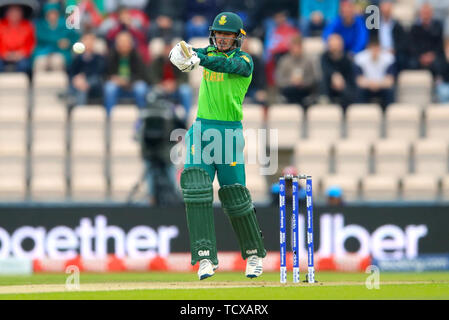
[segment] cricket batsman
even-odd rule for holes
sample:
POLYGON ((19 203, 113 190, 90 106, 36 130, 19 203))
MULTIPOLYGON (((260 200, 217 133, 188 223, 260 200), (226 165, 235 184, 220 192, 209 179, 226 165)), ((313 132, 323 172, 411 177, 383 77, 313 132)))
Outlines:
MULTIPOLYGON (((186 135, 186 144, 187 156, 180 182, 185 205, 191 252, 191 264, 195 265, 199 260, 198 278, 202 280, 212 276, 218 267, 216 240, 213 210, 213 188, 212 184, 216 173, 220 187, 218 194, 223 210, 228 217, 237 237, 243 259, 247 261, 245 275, 250 278, 259 277, 263 271, 262 260, 266 255, 261 231, 258 224, 250 193, 246 187, 245 166, 243 159, 244 140, 241 121, 243 117, 242 103, 252 78, 253 64, 251 56, 240 49, 245 33, 242 21, 237 14, 230 12, 223 12, 218 14, 209 28, 210 32, 209 39, 210 45, 205 48, 194 48, 182 41, 173 48, 169 55, 171 62, 184 72, 188 72, 200 66, 204 68, 199 92, 197 118, 186 135), (201 152, 207 145, 206 132, 218 132, 222 142, 220 150, 214 150, 213 161, 206 161, 201 152), (231 141, 225 139, 226 132, 235 133, 231 141), (197 133, 204 138, 195 139, 197 133)), ((213 135, 214 143, 217 136, 213 135)))

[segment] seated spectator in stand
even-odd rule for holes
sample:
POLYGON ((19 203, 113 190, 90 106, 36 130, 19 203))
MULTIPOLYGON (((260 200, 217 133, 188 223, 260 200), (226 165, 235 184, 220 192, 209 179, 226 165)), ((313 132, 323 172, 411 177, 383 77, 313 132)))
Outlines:
POLYGON ((339 0, 300 0, 300 16, 301 32, 304 37, 315 36, 320 36, 326 25, 328 24, 336 18, 338 14, 339 4, 339 0))
POLYGON ((74 98, 74 105, 86 105, 88 101, 88 98, 100 98, 102 94, 103 82, 103 77, 105 69, 105 61, 104 57, 94 52, 94 46, 96 39, 95 33, 87 33, 82 36, 81 41, 85 47, 85 51, 81 54, 75 57, 72 64, 69 69, 70 89, 71 96, 74 98))
POLYGON ((36 43, 35 31, 32 23, 24 18, 24 9, 19 5, 7 6, 6 10, 5 17, 0 20, 0 72, 5 71, 5 66, 10 65, 14 67, 14 71, 23 72, 30 74, 31 70, 31 55, 36 43))
POLYGON ((290 47, 289 53, 283 56, 279 61, 276 71, 276 83, 279 88, 282 95, 287 99, 288 103, 297 103, 306 109, 310 103, 306 98, 310 99, 316 80, 314 68, 312 60, 303 53, 302 39, 299 35, 298 37, 293 38, 290 47))
POLYGON ((148 45, 146 33, 146 24, 139 28, 139 24, 134 23, 133 14, 130 8, 124 7, 120 7, 118 14, 118 23, 112 28, 107 32, 106 38, 109 44, 109 47, 112 47, 116 37, 120 32, 125 31, 129 32, 131 34, 138 51, 143 60, 145 64, 149 64, 150 60, 150 53, 148 49, 148 45))
POLYGON ((186 40, 196 37, 209 37, 209 27, 212 23, 215 17, 221 10, 218 4, 219 0, 186 0, 185 15, 185 36, 186 40))
POLYGON ((264 65, 262 59, 262 57, 254 53, 249 46, 250 38, 246 38, 242 44, 241 50, 250 54, 252 58, 253 62, 253 73, 252 80, 248 89, 246 97, 252 101, 252 103, 259 104, 263 106, 268 106, 268 98, 266 78, 264 75, 264 65))
POLYGON ((78 41, 79 35, 74 29, 68 29, 66 26, 66 22, 64 17, 60 15, 60 8, 58 3, 47 3, 43 9, 45 18, 38 19, 36 23, 37 42, 37 46, 34 52, 34 68, 37 70, 64 70, 70 65, 72 58, 72 47, 75 42, 78 41))
POLYGON ((338 186, 330 186, 326 191, 326 197, 327 195, 326 204, 328 206, 342 206, 344 205, 343 196, 343 190, 338 186))
POLYGON ((275 83, 274 74, 277 63, 280 57, 288 52, 290 44, 293 38, 300 35, 298 28, 291 23, 288 19, 287 11, 282 10, 274 14, 273 18, 274 22, 273 26, 266 29, 266 36, 264 42, 264 56, 266 63, 266 73, 268 85, 272 87, 275 83))
POLYGON ((159 90, 163 92, 164 96, 167 96, 174 102, 182 104, 185 111, 185 120, 189 114, 193 97, 192 89, 188 82, 188 73, 181 72, 178 68, 171 63, 169 59, 169 53, 173 47, 172 43, 167 41, 164 48, 163 54, 155 59, 150 66, 150 70, 151 82, 155 84, 159 90))
POLYGON ((66 0, 65 2, 66 8, 70 6, 77 6, 79 10, 78 13, 79 13, 80 25, 82 31, 90 30, 94 28, 98 28, 101 24, 104 16, 106 12, 105 12, 103 0, 66 0))
POLYGON ((394 56, 388 51, 381 48, 377 37, 373 35, 367 49, 356 55, 354 59, 356 67, 357 76, 356 81, 359 88, 359 103, 371 103, 373 98, 379 99, 379 102, 384 112, 388 105, 394 101, 394 56))
POLYGON ((420 8, 423 4, 427 3, 430 4, 433 9, 434 14, 434 18, 440 22, 443 26, 444 32, 443 30, 444 38, 445 38, 449 37, 449 0, 417 0, 416 4, 415 5, 420 8))
POLYGON ((431 71, 433 75, 436 75, 443 55, 443 30, 441 22, 438 21, 433 18, 433 9, 427 2, 420 8, 418 21, 414 23, 410 31, 410 53, 411 51, 410 67, 414 69, 425 69, 431 71))
POLYGON ((183 38, 184 26, 182 19, 182 13, 184 12, 185 2, 184 0, 151 0, 145 9, 145 13, 149 16, 151 22, 148 33, 150 39, 158 38, 169 39, 170 41, 176 38, 183 38))
POLYGON ((357 14, 354 3, 350 0, 342 0, 340 3, 340 13, 325 29, 323 33, 323 39, 327 42, 328 37, 332 34, 337 33, 343 38, 345 51, 353 55, 365 49, 368 39, 368 29, 366 28, 365 19, 361 16, 357 14))
POLYGON ((329 36, 328 41, 327 50, 321 57, 322 78, 321 85, 321 93, 327 96, 331 103, 340 104, 345 112, 348 105, 356 101, 356 85, 355 80, 354 65, 352 61, 344 51, 343 39, 337 33, 329 36))
POLYGON ((129 32, 121 31, 116 38, 115 47, 112 49, 108 58, 106 70, 106 82, 104 88, 104 101, 107 114, 110 115, 113 108, 118 102, 119 98, 124 97, 133 97, 139 109, 146 106, 146 95, 149 89, 147 82, 147 72, 146 67, 137 51, 133 47, 133 41, 132 36, 129 32))
POLYGON ((438 70, 437 74, 436 89, 437 99, 439 103, 449 103, 449 40, 445 40, 445 54, 444 59, 441 64, 441 66, 438 70))
POLYGON ((389 51, 395 55, 396 63, 396 72, 398 73, 403 70, 408 68, 409 52, 408 44, 409 44, 408 34, 397 20, 393 18, 392 14, 393 6, 393 0, 381 0, 380 5, 380 11, 381 15, 379 31, 379 39, 381 48, 389 51))

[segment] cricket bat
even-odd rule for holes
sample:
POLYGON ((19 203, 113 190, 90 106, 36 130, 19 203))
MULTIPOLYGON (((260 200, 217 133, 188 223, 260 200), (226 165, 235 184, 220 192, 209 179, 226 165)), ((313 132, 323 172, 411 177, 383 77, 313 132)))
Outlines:
POLYGON ((181 41, 180 44, 182 50, 185 57, 188 59, 191 57, 191 53, 187 46, 186 42, 185 41, 181 41))

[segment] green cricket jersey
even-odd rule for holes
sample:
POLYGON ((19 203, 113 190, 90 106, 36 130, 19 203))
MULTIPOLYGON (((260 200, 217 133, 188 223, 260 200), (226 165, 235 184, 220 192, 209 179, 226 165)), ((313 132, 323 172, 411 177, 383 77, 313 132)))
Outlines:
POLYGON ((225 53, 217 51, 214 46, 208 46, 207 48, 193 49, 201 60, 200 65, 204 67, 202 81, 200 86, 197 117, 204 119, 226 121, 241 121, 243 117, 242 105, 244 98, 252 79, 253 63, 251 56, 237 48, 231 51, 225 53))

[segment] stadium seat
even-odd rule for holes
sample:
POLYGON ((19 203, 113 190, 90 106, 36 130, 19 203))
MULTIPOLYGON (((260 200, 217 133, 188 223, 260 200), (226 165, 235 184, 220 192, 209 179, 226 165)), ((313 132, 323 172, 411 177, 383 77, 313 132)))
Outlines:
POLYGON ((245 169, 246 169, 246 186, 250 192, 253 201, 258 202, 266 201, 268 193, 268 188, 266 176, 261 174, 260 169, 259 171, 260 167, 257 163, 253 165, 247 165, 245 169))
POLYGON ((433 175, 423 175, 410 175, 402 177, 402 199, 408 201, 433 201, 437 199, 438 195, 438 178, 433 175))
MULTIPOLYGON (((135 184, 142 178, 144 167, 143 162, 140 157, 116 157, 111 160, 111 195, 113 200, 118 201, 125 201, 130 192, 135 184)), ((144 179, 141 184, 141 193, 147 190, 146 182, 144 179)))
POLYGON ((448 155, 449 145, 447 141, 434 139, 424 139, 413 142, 413 146, 414 162, 415 174, 426 174, 439 176, 444 175, 448 173, 448 155))
POLYGON ((304 52, 306 55, 313 56, 321 56, 321 54, 325 51, 326 47, 325 43, 321 37, 307 37, 303 39, 303 44, 304 52))
POLYGON ((51 106, 57 108, 64 106, 65 102, 63 99, 60 99, 59 95, 65 92, 68 86, 68 77, 66 72, 60 71, 53 71, 49 72, 36 72, 33 77, 33 88, 34 102, 35 106, 51 106))
POLYGON ((105 56, 108 52, 108 47, 107 43, 104 39, 100 38, 96 38, 93 49, 95 53, 105 56))
POLYGON ((415 19, 416 9, 415 5, 415 0, 401 0, 403 1, 398 1, 398 3, 394 3, 393 8, 393 13, 392 11, 393 18, 398 20, 404 27, 409 28, 413 23, 415 19))
POLYGON ((307 113, 307 124, 308 138, 313 139, 319 139, 323 141, 331 141, 340 139, 342 135, 342 122, 343 116, 341 107, 337 105, 312 105, 309 109, 307 113))
POLYGON ((23 95, 26 96, 27 91, 29 88, 29 81, 27 76, 25 73, 17 72, 2 72, 0 75, 0 95, 15 96, 23 95))
POLYGON ((429 71, 425 70, 405 70, 400 72, 398 79, 398 102, 403 103, 408 103, 419 104, 422 108, 431 102, 433 80, 432 75, 429 71))
POLYGON ((26 186, 25 157, 8 156, 0 155, 0 201, 4 202, 17 201, 22 201, 25 199, 26 191, 26 186))
POLYGON ((140 157, 140 144, 134 140, 136 123, 139 113, 137 107, 133 105, 120 105, 113 109, 111 120, 111 157, 119 156, 140 157))
POLYGON ((47 123, 54 124, 56 123, 65 125, 67 118, 67 109, 65 105, 60 105, 60 107, 51 106, 47 105, 41 105, 37 106, 35 105, 32 111, 32 119, 33 123, 41 123, 39 124, 47 123))
POLYGON ((72 155, 83 156, 91 156, 102 157, 105 152, 105 112, 103 106, 78 106, 73 110, 71 120, 71 151, 72 155))
POLYGON ((278 146, 281 148, 293 149, 297 141, 301 138, 301 134, 303 127, 303 110, 300 105, 294 104, 287 104, 283 105, 272 105, 268 110, 268 126, 269 130, 278 130, 278 146))
POLYGON ((374 161, 375 173, 379 175, 389 175, 398 176, 406 174, 409 172, 409 162, 410 144, 402 140, 380 140, 375 142, 373 146, 374 150, 374 161))
POLYGON ((313 140, 307 139, 297 143, 294 150, 294 155, 295 159, 294 161, 295 165, 299 172, 309 174, 315 178, 319 178, 329 174, 330 170, 331 143, 319 140, 313 140))
POLYGON ((71 163, 71 198, 76 201, 105 201, 106 193, 107 188, 105 170, 105 162, 104 158, 98 157, 73 157, 71 163))
POLYGON ((263 105, 255 104, 244 104, 243 107, 243 119, 242 121, 243 129, 261 129, 265 128, 264 117, 264 110, 262 106, 263 105))
POLYGON ((347 108, 346 118, 347 138, 352 139, 361 139, 367 141, 372 141, 379 138, 381 136, 381 132, 382 112, 381 107, 377 104, 352 104, 347 108))
POLYGON ((367 175, 362 180, 362 188, 363 200, 370 201, 394 201, 398 199, 399 195, 399 182, 398 178, 391 175, 367 175))
POLYGON ((66 186, 65 163, 64 158, 58 157, 33 157, 31 160, 31 196, 33 200, 44 201, 60 201, 65 200, 66 194, 66 186))
POLYGON ((26 104, 4 103, 6 104, 0 104, 0 123, 2 126, 11 125, 24 125, 27 120, 28 114, 27 116, 27 111, 26 104))
POLYGON ((0 157, 25 157, 27 148, 26 137, 26 131, 24 125, 9 126, 5 126, 0 123, 0 157))
MULTIPOLYGON (((243 118, 242 123, 243 127, 243 131, 245 142, 245 146, 244 150, 245 154, 245 162, 249 159, 257 159, 257 154, 259 150, 259 134, 262 134, 266 131, 261 131, 258 129, 265 129, 266 125, 264 121, 264 110, 262 106, 257 104, 243 104, 243 118)), ((268 136, 265 136, 265 144, 262 148, 266 146, 268 142, 268 136)))
POLYGON ((413 104, 392 104, 387 107, 386 113, 386 122, 385 126, 386 132, 386 138, 391 139, 398 139, 413 140, 418 138, 421 134, 421 130, 420 126, 422 113, 420 108, 413 104))
POLYGON ((343 175, 347 174, 359 177, 361 177, 369 173, 370 173, 370 159, 371 145, 363 140, 344 140, 336 142, 334 145, 335 159, 335 170, 336 174, 343 175))
POLYGON ((260 56, 262 56, 263 52, 263 44, 261 40, 259 38, 255 37, 250 37, 252 38, 248 38, 244 41, 248 41, 249 52, 253 55, 260 56))
POLYGON ((360 199, 360 183, 359 178, 354 176, 348 175, 329 175, 322 178, 322 182, 324 195, 326 194, 326 190, 331 187, 336 186, 340 187, 343 192, 343 201, 352 201, 360 199))
POLYGON ((53 93, 59 89, 66 89, 68 84, 68 78, 66 73, 61 71, 48 71, 46 72, 37 72, 34 76, 33 81, 33 85, 34 93, 40 95, 48 92, 53 93))
POLYGON ((163 39, 158 37, 159 38, 154 38, 151 40, 150 41, 148 45, 148 49, 151 55, 151 57, 153 60, 157 58, 163 54, 164 48, 164 41, 163 39))
POLYGON ((46 123, 41 123, 37 122, 32 124, 32 131, 31 144, 32 156, 61 157, 61 158, 65 157, 66 153, 66 128, 64 123, 56 123, 52 124, 46 123))
POLYGON ((426 110, 425 116, 426 118, 426 137, 429 138, 442 139, 449 140, 449 105, 430 105, 426 110))

